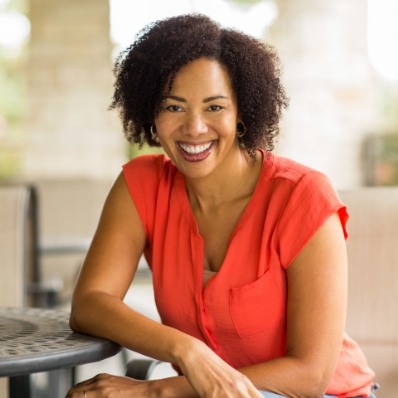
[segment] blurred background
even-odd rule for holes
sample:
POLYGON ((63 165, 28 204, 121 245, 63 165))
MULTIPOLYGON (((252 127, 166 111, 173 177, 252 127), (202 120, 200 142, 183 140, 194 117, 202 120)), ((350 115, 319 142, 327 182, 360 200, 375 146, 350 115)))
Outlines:
POLYGON ((117 114, 108 110, 113 92, 113 65, 117 55, 131 44, 139 31, 147 24, 154 20, 188 12, 200 12, 208 15, 226 26, 236 28, 275 45, 281 58, 283 79, 291 103, 281 122, 281 132, 275 151, 326 173, 338 189, 350 189, 363 186, 385 186, 398 185, 398 0, 146 0, 145 5, 135 1, 109 0, 0 0, 0 182, 7 183, 21 182, 33 184, 38 190, 41 263, 42 275, 53 284, 62 281, 62 291, 65 297, 69 296, 77 271, 70 264, 79 264, 94 232, 103 203, 110 186, 120 171, 122 164, 140 152, 125 141, 117 114))
MULTIPOLYGON (((141 152, 126 143, 117 114, 108 110, 113 92, 113 64, 117 55, 131 43, 140 29, 153 20, 193 11, 207 14, 225 26, 234 27, 272 44, 277 48, 282 62, 283 80, 291 103, 281 122, 281 135, 274 151, 326 173, 338 190, 366 186, 398 186, 398 0, 148 0, 144 2, 115 0, 0 0, 0 184, 12 184, 20 182, 31 184, 37 189, 38 203, 40 273, 42 280, 56 292, 56 305, 68 306, 73 285, 96 226, 104 200, 123 163, 141 152)), ((128 294, 125 300, 156 319, 149 274, 143 263, 135 283, 134 294, 128 294)), ((107 361, 103 367, 81 368, 77 379, 88 377, 100 371, 112 371, 107 361)), ((118 361, 119 371, 123 372, 123 361, 118 361)))
POLYGON ((19 179, 30 180, 83 178, 113 180, 122 165, 136 151, 124 142, 120 124, 115 114, 107 110, 112 93, 113 76, 112 68, 115 57, 134 40, 136 33, 150 21, 172 15, 195 11, 207 14, 226 26, 234 27, 276 45, 282 61, 283 77, 291 103, 282 122, 282 132, 276 151, 327 173, 338 188, 365 185, 397 185, 398 142, 398 2, 393 0, 219 0, 148 0, 144 5, 137 2, 118 0, 0 0, 0 180, 19 179))

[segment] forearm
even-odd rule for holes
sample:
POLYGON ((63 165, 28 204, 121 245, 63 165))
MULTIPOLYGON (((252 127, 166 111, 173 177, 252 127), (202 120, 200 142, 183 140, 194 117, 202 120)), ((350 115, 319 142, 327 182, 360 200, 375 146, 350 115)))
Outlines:
POLYGON ((151 380, 148 385, 150 393, 149 395, 154 398, 199 398, 199 396, 194 390, 188 381, 186 377, 182 376, 177 376, 154 380, 151 380))
MULTIPOLYGON (((322 377, 307 366, 295 359, 287 357, 283 357, 277 359, 239 369, 239 371, 249 379, 258 390, 270 391, 285 396, 293 398, 314 398, 323 396, 327 386, 322 377)), ((151 389, 155 397, 160 398, 167 398, 171 397, 180 398, 197 398, 198 396, 184 375, 151 381, 151 389)))
POLYGON ((215 397, 228 396, 223 392, 233 390, 235 386, 247 391, 251 389, 255 390, 251 383, 239 372, 229 366, 201 341, 175 329, 160 324, 131 309, 118 298, 99 292, 83 293, 73 304, 70 324, 73 330, 84 333, 110 339, 125 347, 150 357, 175 364, 182 369, 184 376, 148 382, 147 387, 150 391, 148 397, 215 397), (217 395, 220 391, 224 395, 217 395))
MULTIPOLYGON (((264 390, 274 392, 281 395, 293 398, 313 398, 323 396, 327 386, 320 375, 293 358, 284 357, 278 359, 246 367, 238 370, 249 379, 258 390, 264 390)), ((174 397, 177 398, 197 398, 198 394, 193 389, 185 376, 177 376, 158 380, 154 380, 151 387, 155 397, 164 398, 174 397)))
MULTIPOLYGON (((147 356, 178 365, 188 377, 182 376, 159 380, 149 383, 155 397, 197 397, 198 395, 188 380, 198 377, 192 373, 201 373, 208 368, 209 362, 213 363, 216 359, 211 357, 215 354, 201 342, 175 329, 160 324, 146 317, 130 308, 118 298, 102 293, 94 292, 86 295, 74 304, 71 316, 71 327, 76 331, 109 339, 127 348, 147 356)), ((316 397, 322 395, 328 384, 327 379, 328 375, 319 371, 323 366, 315 366, 321 362, 305 361, 292 357, 284 357, 239 369, 239 371, 249 379, 258 390, 266 390, 290 397, 316 397)))
POLYGON ((190 342, 193 338, 177 330, 161 324, 143 315, 129 307, 118 298, 99 292, 86 293, 78 300, 73 302, 70 320, 70 325, 73 330, 83 333, 108 339, 117 343, 124 347, 142 354, 151 357, 167 362, 176 363, 176 358, 180 356, 179 352, 183 352, 185 346, 189 346, 190 342))
POLYGON ((281 395, 293 398, 299 397, 302 398, 310 398, 323 396, 332 376, 328 370, 321 371, 329 366, 322 367, 321 363, 310 362, 287 356, 239 369, 244 375, 250 379, 257 389, 271 391, 281 395))

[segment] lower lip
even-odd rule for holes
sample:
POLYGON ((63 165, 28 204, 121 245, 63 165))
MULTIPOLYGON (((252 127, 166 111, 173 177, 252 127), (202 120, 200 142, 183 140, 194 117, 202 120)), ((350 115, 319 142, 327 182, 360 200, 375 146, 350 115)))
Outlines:
POLYGON ((180 147, 180 151, 184 159, 190 162, 197 162, 202 161, 208 157, 212 151, 214 145, 214 141, 213 141, 210 146, 209 148, 202 152, 196 154, 192 154, 185 151, 180 147))

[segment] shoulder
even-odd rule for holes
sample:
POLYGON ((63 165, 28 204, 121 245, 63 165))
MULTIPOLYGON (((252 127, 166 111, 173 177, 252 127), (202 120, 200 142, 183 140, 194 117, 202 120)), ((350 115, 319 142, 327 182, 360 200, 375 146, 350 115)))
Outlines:
POLYGON ((154 204, 159 191, 160 187, 164 187, 160 190, 163 193, 173 187, 174 181, 178 170, 167 156, 163 154, 145 154, 134 158, 125 164, 123 166, 122 174, 126 185, 131 195, 136 203, 141 202, 147 205, 151 200, 154 204))
POLYGON ((339 211, 343 224, 345 224, 347 217, 345 205, 343 204, 333 183, 326 174, 290 159, 272 154, 266 161, 268 164, 268 170, 267 189, 272 202, 275 203, 281 214, 291 223, 292 219, 297 217, 302 219, 306 218, 310 218, 314 219, 318 217, 322 222, 334 212, 339 211))
POLYGON ((303 164, 288 158, 282 156, 276 155, 272 155, 266 160, 271 166, 271 178, 273 179, 282 180, 293 185, 299 184, 303 179, 307 179, 313 181, 324 180, 328 180, 327 176, 321 172, 315 169, 303 164))
POLYGON ((316 192, 321 192, 328 193, 335 197, 336 191, 330 179, 323 173, 315 169, 288 158, 281 156, 272 154, 265 157, 264 161, 264 165, 267 171, 266 178, 268 180, 268 184, 274 193, 279 192, 289 196, 295 193, 296 195, 300 192, 306 192, 310 195, 316 192))
POLYGON ((144 226, 147 235, 151 236, 160 187, 166 182, 167 187, 171 185, 172 177, 175 173, 176 168, 166 155, 154 154, 146 154, 134 158, 125 164, 123 166, 122 176, 131 198, 133 201, 144 226))
POLYGON ((177 169, 168 157, 163 154, 146 154, 135 157, 122 166, 123 175, 128 185, 134 183, 141 182, 145 182, 145 185, 159 184, 161 180, 167 179, 167 181, 172 180, 177 172, 177 169))
POLYGON ((309 240, 332 215, 337 212, 339 216, 343 234, 347 238, 346 224, 348 216, 345 205, 341 201, 333 184, 325 174, 312 168, 289 159, 277 156, 273 156, 270 180, 271 202, 278 217, 277 226, 277 234, 279 241, 281 263, 286 267, 291 264, 293 260, 309 240))
POLYGON ((126 175, 135 174, 139 173, 140 174, 144 173, 145 174, 161 173, 165 167, 168 167, 171 163, 169 159, 165 155, 161 154, 146 154, 135 157, 123 165, 123 173, 126 175))

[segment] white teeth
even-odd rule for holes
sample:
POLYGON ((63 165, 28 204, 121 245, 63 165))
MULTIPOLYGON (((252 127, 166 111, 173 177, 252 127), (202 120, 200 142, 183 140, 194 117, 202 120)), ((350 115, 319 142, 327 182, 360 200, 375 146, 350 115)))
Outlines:
POLYGON ((211 142, 209 142, 209 143, 201 145, 196 145, 180 144, 181 148, 186 152, 190 153, 191 154, 198 154, 210 148, 211 144, 211 142))

